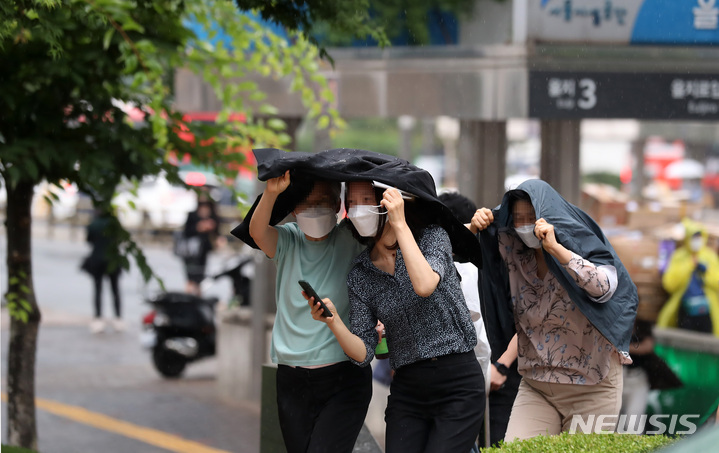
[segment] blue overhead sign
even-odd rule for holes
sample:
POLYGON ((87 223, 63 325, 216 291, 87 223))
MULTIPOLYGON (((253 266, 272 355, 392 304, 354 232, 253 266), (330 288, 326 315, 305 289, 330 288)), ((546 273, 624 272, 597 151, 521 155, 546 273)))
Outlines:
POLYGON ((704 45, 719 44, 719 3, 715 0, 645 0, 639 12, 632 31, 631 43, 704 44, 704 45))
POLYGON ((527 38, 534 41, 555 42, 584 42, 630 44, 686 45, 719 45, 719 0, 527 0, 527 38))

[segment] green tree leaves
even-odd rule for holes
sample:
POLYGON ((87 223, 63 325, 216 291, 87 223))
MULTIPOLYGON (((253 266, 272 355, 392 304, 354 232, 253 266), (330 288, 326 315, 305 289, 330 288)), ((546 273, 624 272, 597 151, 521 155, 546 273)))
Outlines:
POLYGON ((27 280, 27 274, 23 271, 18 271, 15 276, 10 277, 9 284, 12 289, 5 296, 7 303, 8 313, 14 318, 23 322, 27 322, 30 314, 33 310, 32 304, 27 300, 31 295, 31 290, 25 283, 27 280))
MULTIPOLYGON (((189 154, 194 164, 212 166, 220 175, 233 177, 250 147, 283 146, 289 141, 282 121, 271 117, 277 113, 255 81, 257 74, 291 81, 292 88, 300 93, 312 116, 329 128, 343 124, 332 106, 333 98, 324 78, 318 75, 319 50, 300 32, 293 32, 289 41, 278 36, 225 0, 9 0, 0 4, 0 63, 10 71, 0 71, 0 104, 8 107, 0 111, 0 171, 8 184, 66 181, 75 183, 101 207, 107 209, 120 181, 140 181, 144 176, 165 173, 171 182, 180 182, 176 167, 169 162, 167 156, 189 154), (173 74, 179 70, 189 70, 204 77, 223 106, 215 125, 189 123, 174 109, 173 74), (129 106, 142 110, 144 121, 129 122, 126 112, 129 106), (199 36, 225 36, 223 41, 202 40, 199 36), (191 142, 182 137, 182 133, 195 137, 191 142), (189 28, 191 18, 200 28, 189 28)), ((124 249, 141 268, 146 264, 142 253, 127 234, 124 249)))

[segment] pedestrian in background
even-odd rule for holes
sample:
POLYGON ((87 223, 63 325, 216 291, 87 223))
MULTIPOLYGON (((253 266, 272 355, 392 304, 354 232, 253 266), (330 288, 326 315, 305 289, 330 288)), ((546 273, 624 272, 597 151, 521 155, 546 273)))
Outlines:
POLYGON ((219 238, 219 218, 216 212, 215 203, 207 194, 201 193, 198 197, 198 204, 196 210, 189 213, 184 228, 183 234, 180 240, 183 241, 181 248, 185 250, 182 256, 184 262, 186 275, 186 292, 197 296, 201 295, 200 284, 205 277, 207 258, 209 254, 215 247, 215 243, 219 238))
POLYGON ((491 267, 502 267, 508 275, 509 295, 503 294, 508 288, 495 287, 499 305, 510 295, 513 306, 519 371, 523 376, 514 404, 505 436, 505 442, 567 431, 574 416, 613 415, 615 426, 620 412, 622 389, 622 364, 631 363, 628 351, 638 301, 636 289, 624 267, 598 225, 585 213, 569 203, 546 182, 530 179, 505 195, 502 204, 494 211, 484 208, 478 210, 472 220, 472 231, 479 231, 483 254, 487 257, 481 272, 491 277, 491 267))
MULTIPOLYGON (((492 446, 491 431, 491 420, 495 418, 490 409, 492 396, 491 390, 492 374, 501 377, 505 376, 497 371, 491 360, 491 351, 484 319, 483 320, 479 292, 479 277, 477 267, 470 262, 460 262, 455 260, 455 266, 461 277, 461 285, 466 304, 470 311, 477 336, 477 345, 474 350, 477 358, 482 368, 487 396, 486 410, 484 416, 485 420, 479 433, 479 446, 492 446), (491 433, 486 433, 488 428, 491 433)), ((445 192, 438 197, 441 202, 446 205, 459 221, 469 227, 472 218, 477 209, 476 204, 467 197, 457 192, 445 192)), ((500 437, 495 442, 501 440, 506 429, 505 422, 500 437)), ((507 421, 510 416, 507 411, 507 421)))
POLYGON ((707 233, 702 225, 689 219, 684 219, 685 237, 680 247, 675 250, 662 277, 662 284, 670 296, 658 315, 657 327, 674 327, 712 334, 719 337, 719 258, 714 250, 707 246, 707 233))
POLYGON ((105 277, 109 279, 113 298, 115 318, 111 322, 112 327, 119 332, 124 331, 125 326, 121 316, 121 298, 119 288, 119 278, 120 274, 118 238, 116 233, 120 227, 118 220, 110 211, 97 209, 94 214, 93 219, 87 227, 87 241, 92 247, 91 254, 84 259, 81 268, 92 276, 94 283, 94 318, 90 325, 90 332, 99 334, 105 330, 106 324, 102 316, 102 293, 103 281, 105 277))
MULTIPOLYGON (((512 410, 522 378, 518 371, 517 354, 517 341, 512 298, 509 289, 509 280, 506 270, 495 261, 486 261, 485 265, 489 267, 479 274, 479 293, 481 300, 480 306, 491 353, 489 372, 488 415, 489 444, 493 446, 504 440, 512 410)), ((486 422, 479 438, 486 439, 486 422)), ((483 247, 481 255, 487 255, 487 250, 483 247)), ((475 232, 470 223, 468 227, 475 232)))
MULTIPOLYGON (((630 423, 634 420, 640 421, 640 416, 646 414, 650 390, 664 390, 682 387, 681 381, 661 357, 654 352, 655 341, 652 331, 651 322, 637 318, 635 322, 630 345, 630 352, 633 362, 629 364, 625 364, 623 368, 623 390, 621 414, 634 415, 635 419, 629 419, 630 423)), ((644 426, 629 426, 633 429, 644 431, 644 426)))
MULTIPOLYGON (((491 351, 486 331, 485 323, 482 318, 479 295, 478 276, 478 268, 470 262, 461 262, 455 261, 455 266, 461 277, 461 285, 466 304, 470 312, 477 336, 477 345, 474 350, 482 369, 486 385, 490 384, 491 365, 490 361, 491 351)), ((470 224, 473 216, 477 209, 476 204, 465 196, 457 192, 445 192, 438 197, 441 202, 446 205, 459 221, 466 225, 470 224)))

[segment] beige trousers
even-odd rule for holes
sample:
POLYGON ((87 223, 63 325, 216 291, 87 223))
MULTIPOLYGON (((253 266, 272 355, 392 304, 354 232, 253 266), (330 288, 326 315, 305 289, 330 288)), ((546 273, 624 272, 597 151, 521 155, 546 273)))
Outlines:
POLYGON ((617 355, 613 355, 612 361, 608 375, 597 385, 558 384, 537 381, 525 378, 521 381, 511 414, 505 436, 505 442, 530 438, 540 435, 555 435, 569 430, 574 425, 577 432, 615 431, 622 400, 623 377, 621 364, 617 355), (581 416, 579 420, 573 420, 574 416, 581 416))

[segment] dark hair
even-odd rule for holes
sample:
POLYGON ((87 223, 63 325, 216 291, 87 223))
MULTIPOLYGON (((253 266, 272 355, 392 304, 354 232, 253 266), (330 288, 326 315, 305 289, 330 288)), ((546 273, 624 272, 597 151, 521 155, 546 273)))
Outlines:
POLYGON ((457 192, 447 192, 442 194, 437 198, 446 206, 447 206, 454 216, 463 224, 470 223, 472 218, 477 210, 476 204, 471 200, 465 196, 457 192))
POLYGON ((415 198, 414 200, 405 201, 405 215, 406 221, 414 237, 415 241, 419 243, 419 241, 422 231, 430 225, 435 224, 439 225, 439 219, 432 215, 437 211, 430 207, 428 202, 419 198, 415 198))
POLYGON ((198 208, 200 206, 206 206, 210 208, 210 209, 214 208, 215 205, 214 202, 213 202, 209 200, 199 200, 197 204, 198 204, 198 208))
POLYGON ((219 216, 217 210, 217 206, 215 201, 212 197, 209 191, 204 188, 197 191, 197 206, 193 214, 199 218, 199 212, 201 207, 206 206, 209 210, 209 218, 215 220, 219 225, 219 216))
POLYGON ((528 193, 523 190, 518 190, 516 189, 508 192, 508 206, 511 210, 513 207, 515 202, 520 200, 529 202, 531 205, 532 201, 528 193))
POLYGON ((291 173, 291 184, 294 193, 292 203, 294 206, 305 201, 310 195, 314 189, 317 183, 323 183, 327 185, 333 204, 338 205, 340 201, 341 193, 341 182, 332 180, 318 179, 312 176, 301 173, 291 173))
POLYGON ((513 212, 514 206, 517 201, 525 201, 533 206, 531 198, 528 193, 523 190, 513 190, 508 192, 507 205, 508 203, 510 226, 514 225, 513 212))
MULTIPOLYGON (((325 180, 320 180, 316 182, 322 182, 326 183, 329 188, 330 194, 332 196, 332 200, 333 204, 339 204, 341 197, 341 182, 337 181, 325 180)), ((314 185, 313 188, 314 190, 314 185)))

